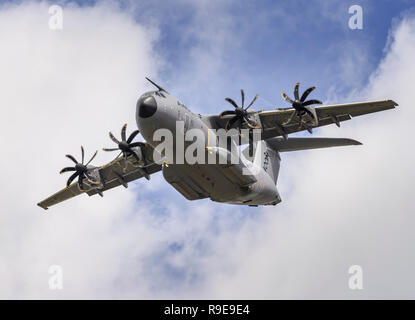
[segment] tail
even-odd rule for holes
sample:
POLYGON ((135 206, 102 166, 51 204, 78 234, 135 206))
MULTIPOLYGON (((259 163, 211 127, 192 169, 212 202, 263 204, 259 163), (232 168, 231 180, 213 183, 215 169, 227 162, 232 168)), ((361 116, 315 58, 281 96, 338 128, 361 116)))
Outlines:
POLYGON ((244 157, 253 162, 256 167, 261 168, 269 175, 276 185, 279 172, 280 164, 280 157, 277 150, 270 146, 266 140, 262 140, 255 143, 253 147, 253 158, 249 154, 249 147, 246 147, 243 151, 244 157))

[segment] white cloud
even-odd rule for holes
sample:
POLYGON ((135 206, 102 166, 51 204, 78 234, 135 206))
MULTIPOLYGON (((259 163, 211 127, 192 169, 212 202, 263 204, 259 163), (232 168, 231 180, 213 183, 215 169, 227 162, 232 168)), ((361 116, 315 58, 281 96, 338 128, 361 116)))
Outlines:
POLYGON ((407 16, 392 33, 393 40, 385 57, 360 96, 364 99, 394 99, 401 105, 395 110, 354 119, 339 129, 333 126, 319 131, 319 136, 340 136, 356 138, 365 144, 361 147, 303 152, 301 156, 283 155, 281 177, 279 184, 284 202, 278 207, 264 210, 268 213, 263 222, 257 225, 255 232, 256 241, 244 242, 234 248, 230 259, 235 263, 237 269, 225 274, 220 272, 208 282, 212 284, 212 291, 208 294, 221 298, 415 298, 413 293, 415 259, 413 244, 415 240, 413 229, 415 221, 412 192, 414 154, 411 141, 412 131, 412 120, 415 114, 413 103, 415 94, 412 88, 414 82, 415 66, 413 59, 415 52, 415 19, 407 16), (351 291, 348 287, 348 267, 355 264, 361 265, 364 272, 364 291, 351 291))
MULTIPOLYGON (((138 96, 148 88, 143 76, 158 74, 152 47, 155 40, 155 32, 136 24, 131 15, 110 3, 101 4, 88 8, 82 8, 72 5, 64 8, 64 24, 62 30, 54 31, 48 29, 48 5, 44 3, 25 3, 1 8, 0 14, 0 39, 3 44, 0 55, 1 119, 3 155, 1 159, 2 175, 0 186, 2 193, 2 212, 0 216, 1 260, 6 262, 0 270, 0 297, 12 298, 63 297, 104 297, 108 292, 100 289, 110 286, 120 271, 120 257, 130 254, 128 240, 137 234, 147 234, 138 224, 134 230, 120 220, 127 219, 135 201, 135 191, 115 190, 103 199, 79 197, 47 214, 35 204, 65 185, 65 177, 57 175, 60 169, 70 164, 64 155, 69 152, 79 159, 81 143, 85 146, 89 157, 99 147, 112 144, 108 137, 109 130, 119 133, 123 123, 127 122, 131 131, 135 126, 135 103, 138 96), (64 289, 60 294, 47 289, 47 267, 52 264, 63 264, 65 280, 64 289)), ((103 164, 114 156, 101 152, 93 163, 103 164)), ((146 241, 143 237, 137 247, 145 249, 146 241)))

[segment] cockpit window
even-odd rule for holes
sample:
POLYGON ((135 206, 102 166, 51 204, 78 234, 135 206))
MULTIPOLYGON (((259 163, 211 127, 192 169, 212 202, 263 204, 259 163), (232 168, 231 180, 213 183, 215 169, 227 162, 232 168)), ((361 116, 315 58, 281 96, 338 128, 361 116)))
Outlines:
POLYGON ((155 113, 157 109, 157 105, 156 101, 153 96, 149 96, 144 98, 140 98, 137 104, 139 115, 142 118, 147 118, 151 116, 155 113))

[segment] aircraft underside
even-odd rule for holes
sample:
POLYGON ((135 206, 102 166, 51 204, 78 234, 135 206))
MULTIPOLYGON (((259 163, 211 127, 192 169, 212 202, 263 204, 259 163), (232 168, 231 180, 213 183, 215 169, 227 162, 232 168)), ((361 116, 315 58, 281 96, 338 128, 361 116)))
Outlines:
POLYGON ((266 183, 261 180, 254 181, 247 179, 236 171, 232 165, 228 165, 194 164, 192 165, 183 164, 179 165, 170 165, 162 169, 165 180, 169 183, 188 200, 195 200, 209 198, 213 201, 232 204, 251 205, 274 205, 282 201, 281 200, 274 183, 266 183))

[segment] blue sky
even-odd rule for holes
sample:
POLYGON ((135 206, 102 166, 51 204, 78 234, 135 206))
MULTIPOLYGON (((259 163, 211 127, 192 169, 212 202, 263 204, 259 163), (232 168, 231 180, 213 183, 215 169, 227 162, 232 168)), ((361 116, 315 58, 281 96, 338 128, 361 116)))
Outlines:
POLYGON ((393 19, 399 17, 402 12, 411 7, 411 1, 329 1, 294 1, 214 1, 205 6, 194 6, 185 1, 181 4, 176 2, 151 1, 145 5, 139 5, 137 20, 146 23, 145 18, 149 11, 158 19, 157 23, 160 28, 160 38, 157 45, 168 64, 161 74, 161 80, 166 87, 174 86, 174 79, 180 79, 184 72, 187 78, 181 81, 183 86, 188 82, 193 82, 191 71, 202 73, 201 87, 189 86, 190 90, 183 99, 193 96, 203 112, 220 111, 218 107, 209 105, 209 102, 217 104, 227 95, 238 96, 238 90, 242 87, 252 95, 259 93, 266 101, 261 101, 261 107, 268 101, 276 105, 285 105, 280 96, 281 89, 290 92, 296 81, 303 82, 303 90, 309 85, 316 85, 318 89, 315 93, 324 100, 327 96, 329 89, 334 86, 337 93, 343 94, 362 85, 384 55, 383 51, 393 19), (192 69, 192 50, 196 47, 200 47, 208 52, 218 50, 223 61, 217 68, 217 79, 213 84, 203 80, 203 69, 192 69), (364 30, 349 30, 348 25, 349 14, 347 9, 354 4, 359 4, 363 7, 364 30), (349 81, 344 81, 344 71, 339 63, 346 56, 356 62, 355 71, 359 76, 349 81), (196 32, 203 29, 207 32, 216 32, 219 39, 222 31, 227 34, 226 38, 217 42, 196 32), (209 42, 221 47, 214 50, 209 42))
MULTIPOLYGON (((364 84, 383 56, 388 34, 394 20, 398 18, 413 5, 411 0, 364 0, 326 1, 322 0, 300 1, 186 1, 138 1, 121 0, 112 2, 122 9, 131 10, 137 23, 159 29, 159 37, 154 46, 163 61, 160 68, 159 81, 167 88, 179 87, 175 93, 192 107, 203 113, 220 112, 225 105, 223 98, 229 95, 239 97, 239 89, 243 87, 252 96, 258 92, 263 99, 257 104, 261 107, 286 106, 280 95, 281 89, 290 92, 297 81, 301 81, 303 89, 316 84, 317 89, 314 94, 325 101, 333 90, 338 95, 344 95, 364 84), (363 6, 364 30, 349 30, 348 25, 349 15, 348 8, 355 4, 363 6), (210 78, 213 66, 205 65, 205 70, 195 63, 200 52, 219 55, 221 62, 213 69, 216 73, 215 82, 210 78), (347 56, 354 65, 356 77, 348 78, 340 61, 347 56)), ((77 4, 84 7, 94 6, 98 1, 56 1, 56 3, 77 4)), ((1 1, 9 4, 15 1, 1 1)))

